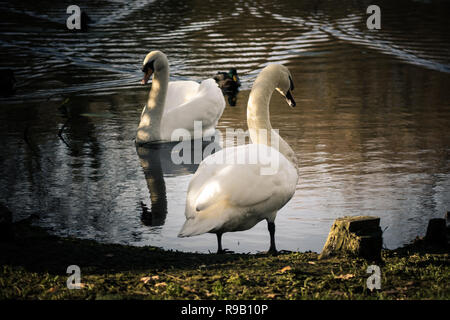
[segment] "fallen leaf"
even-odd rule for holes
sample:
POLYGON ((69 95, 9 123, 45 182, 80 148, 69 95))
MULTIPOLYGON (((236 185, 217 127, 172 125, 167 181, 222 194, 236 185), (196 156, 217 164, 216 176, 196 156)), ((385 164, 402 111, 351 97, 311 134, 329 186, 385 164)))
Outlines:
POLYGON ((309 264, 314 265, 317 263, 313 261, 308 261, 309 264))
POLYGON ((48 293, 52 293, 56 291, 57 289, 54 287, 51 288, 47 290, 49 291, 47 291, 48 293))
POLYGON ((344 274, 346 275, 341 275, 335 276, 336 279, 340 279, 347 280, 356 276, 353 274, 344 274))
POLYGON ((152 279, 149 277, 143 277, 139 280, 145 283, 143 284, 146 284, 152 279))
POLYGON ((276 294, 272 293, 266 295, 268 296, 266 297, 271 298, 275 298, 276 296, 276 294))
POLYGON ((153 275, 155 276, 149 276, 143 277, 139 280, 145 283, 143 284, 148 284, 146 283, 150 282, 150 280, 158 280, 159 278, 159 276, 157 275, 153 275))
POLYGON ((289 266, 287 266, 283 268, 279 271, 282 273, 292 270, 293 269, 289 266))
POLYGON ((168 285, 164 282, 159 283, 155 284, 155 287, 167 286, 168 285))

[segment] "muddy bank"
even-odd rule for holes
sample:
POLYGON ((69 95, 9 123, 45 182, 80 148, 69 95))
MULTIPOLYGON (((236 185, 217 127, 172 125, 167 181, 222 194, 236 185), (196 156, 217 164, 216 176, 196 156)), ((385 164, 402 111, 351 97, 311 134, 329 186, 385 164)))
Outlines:
POLYGON ((164 250, 152 247, 136 247, 98 243, 93 241, 51 236, 43 229, 31 226, 28 222, 14 223, 14 240, 0 243, 0 299, 7 299, 450 299, 450 290, 448 286, 450 278, 449 258, 446 249, 430 248, 419 241, 412 245, 396 250, 382 250, 383 263, 379 263, 381 270, 381 290, 367 290, 367 267, 373 263, 360 259, 341 257, 318 260, 318 254, 311 252, 282 253, 275 256, 263 255, 229 254, 223 255, 186 253, 164 250), (78 265, 81 269, 81 289, 69 290, 66 285, 68 276, 66 272, 68 265, 78 265))

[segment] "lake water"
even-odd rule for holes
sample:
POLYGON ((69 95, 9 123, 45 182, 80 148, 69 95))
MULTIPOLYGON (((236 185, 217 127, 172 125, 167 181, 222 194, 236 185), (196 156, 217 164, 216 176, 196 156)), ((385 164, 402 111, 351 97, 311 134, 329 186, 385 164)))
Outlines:
MULTIPOLYGON (((205 252, 217 250, 215 236, 211 234, 181 239, 176 237, 183 223, 186 191, 196 165, 174 165, 170 160, 171 146, 137 150, 133 142, 140 115, 150 87, 140 86, 142 60, 149 51, 159 48, 169 56, 172 80, 202 80, 234 66, 238 71, 243 86, 235 107, 227 106, 217 128, 223 132, 228 128, 246 128, 246 104, 250 88, 259 71, 269 63, 284 63, 294 76, 296 108, 292 109, 275 93, 271 105, 271 122, 298 155, 300 177, 294 197, 277 215, 277 249, 321 251, 334 219, 346 215, 373 215, 381 217, 385 248, 396 248, 424 233, 429 219, 443 216, 450 206, 450 29, 448 21, 449 3, 437 1, 377 1, 382 13, 381 30, 366 30, 367 2, 337 1, 238 1, 226 4, 222 1, 129 1, 106 1, 76 1, 94 21, 86 33, 76 33, 66 30, 66 7, 72 3, 49 1, 0 2, 0 67, 14 69, 18 88, 14 96, 0 99, 0 198, 15 214, 16 221, 35 213, 40 217, 34 223, 58 235, 93 239, 103 242, 158 246, 168 249, 205 252)), ((269 236, 264 221, 249 231, 224 234, 223 247, 239 252, 255 252, 268 250, 269 236)))

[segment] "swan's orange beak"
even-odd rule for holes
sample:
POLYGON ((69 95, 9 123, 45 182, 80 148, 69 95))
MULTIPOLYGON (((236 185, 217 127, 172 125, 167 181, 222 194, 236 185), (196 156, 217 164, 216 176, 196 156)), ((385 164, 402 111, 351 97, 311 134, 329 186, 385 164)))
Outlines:
POLYGON ((153 70, 150 68, 149 67, 147 71, 144 75, 144 78, 142 79, 141 84, 145 85, 146 84, 147 84, 149 80, 153 73, 153 70))

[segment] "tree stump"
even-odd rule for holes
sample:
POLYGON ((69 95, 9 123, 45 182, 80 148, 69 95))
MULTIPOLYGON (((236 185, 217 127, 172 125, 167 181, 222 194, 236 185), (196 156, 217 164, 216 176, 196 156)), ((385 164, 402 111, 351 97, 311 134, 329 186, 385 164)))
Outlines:
POLYGON ((446 246, 447 244, 447 232, 446 219, 440 218, 434 218, 429 220, 429 223, 427 229, 425 240, 428 244, 440 246, 446 246))
POLYGON ((382 233, 379 223, 380 223, 380 217, 364 216, 355 216, 353 217, 344 217, 336 219, 331 229, 319 259, 327 258, 334 255, 345 254, 353 256, 360 257, 370 260, 381 261, 382 233))
POLYGON ((12 214, 7 207, 0 203, 0 241, 4 241, 11 240, 13 236, 12 223, 12 214))
POLYGON ((446 214, 446 232, 447 242, 447 246, 450 246, 450 213, 449 210, 446 214))

